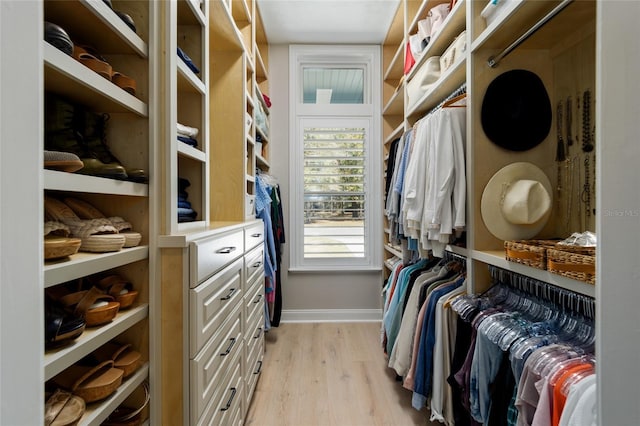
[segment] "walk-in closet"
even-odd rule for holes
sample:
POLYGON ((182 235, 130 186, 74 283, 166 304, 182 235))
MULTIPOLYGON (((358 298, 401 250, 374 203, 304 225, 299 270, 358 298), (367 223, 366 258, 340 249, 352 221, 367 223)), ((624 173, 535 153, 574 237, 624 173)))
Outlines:
POLYGON ((640 1, 612 0, 2 0, 0 10, 0 425, 253 425, 257 426, 462 425, 567 425, 632 426, 640 424, 638 352, 640 239, 639 146, 640 122, 640 50, 634 32, 640 17, 640 1))

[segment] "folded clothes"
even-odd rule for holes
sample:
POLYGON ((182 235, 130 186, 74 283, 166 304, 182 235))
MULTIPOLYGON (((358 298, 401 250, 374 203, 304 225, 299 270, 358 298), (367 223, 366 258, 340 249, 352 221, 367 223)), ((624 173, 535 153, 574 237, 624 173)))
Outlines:
POLYGON ((191 127, 184 125, 180 123, 177 123, 177 132, 180 136, 181 135, 194 138, 198 136, 199 130, 198 128, 191 127))
POLYGON ((263 142, 263 139, 261 135, 260 134, 256 134, 255 141, 261 143, 259 142, 263 142))
POLYGON ((187 216, 180 216, 179 214, 178 219, 178 223, 192 222, 195 221, 195 217, 187 216))
POLYGON ((190 182, 189 180, 184 178, 178 177, 178 187, 179 191, 183 191, 188 187, 190 186, 190 182))
POLYGON ((187 202, 188 200, 188 193, 185 191, 181 192, 180 191, 177 198, 180 203, 180 201, 187 202))
POLYGON ((193 147, 197 147, 198 143, 197 140, 190 137, 189 137, 178 135, 177 138, 180 141, 189 145, 193 147))
POLYGON ((193 216, 193 217, 197 216, 197 212, 196 212, 191 208, 182 208, 178 207, 177 210, 178 215, 183 216, 193 216))
POLYGON ((192 207, 190 202, 183 200, 181 200, 179 199, 177 204, 178 208, 182 208, 191 209, 192 207))
POLYGON ((179 47, 177 49, 177 54, 191 70, 192 71, 197 74, 201 72, 200 71, 197 66, 193 63, 190 57, 179 47))

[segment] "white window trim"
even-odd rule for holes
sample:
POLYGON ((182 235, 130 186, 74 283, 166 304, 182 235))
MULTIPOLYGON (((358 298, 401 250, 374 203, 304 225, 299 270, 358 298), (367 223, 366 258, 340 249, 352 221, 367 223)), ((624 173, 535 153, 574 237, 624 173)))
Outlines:
POLYGON ((290 272, 341 271, 360 271, 382 270, 381 234, 382 218, 382 192, 381 127, 380 94, 381 89, 380 60, 380 46, 320 45, 292 45, 289 50, 290 64, 289 102, 290 108, 289 129, 290 161, 290 183, 291 193, 289 210, 291 223, 290 236, 290 272), (365 183, 367 188, 365 233, 367 244, 368 255, 362 258, 305 259, 303 251, 304 226, 303 207, 303 171, 302 166, 303 150, 302 144, 298 143, 303 130, 300 126, 300 119, 309 118, 341 118, 345 116, 362 117, 370 120, 370 131, 367 155, 365 183), (302 67, 307 65, 330 66, 342 67, 348 65, 364 66, 365 71, 364 104, 341 104, 319 105, 302 103, 302 67))

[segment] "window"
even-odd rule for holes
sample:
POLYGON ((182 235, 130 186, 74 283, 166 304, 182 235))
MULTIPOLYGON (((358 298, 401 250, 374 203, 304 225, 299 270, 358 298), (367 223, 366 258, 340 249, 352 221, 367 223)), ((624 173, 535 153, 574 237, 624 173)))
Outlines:
POLYGON ((380 269, 381 180, 374 177, 380 176, 379 103, 379 93, 372 88, 379 87, 378 47, 320 46, 292 46, 290 90, 292 131, 290 136, 291 152, 292 227, 291 232, 291 270, 333 270, 380 269))

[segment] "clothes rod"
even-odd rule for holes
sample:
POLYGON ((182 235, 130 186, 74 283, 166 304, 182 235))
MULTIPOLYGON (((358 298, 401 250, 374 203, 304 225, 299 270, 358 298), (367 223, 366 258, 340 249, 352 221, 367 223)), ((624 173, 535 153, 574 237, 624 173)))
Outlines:
POLYGON ((574 0, 564 0, 545 16, 526 32, 496 56, 491 56, 487 62, 489 67, 495 68, 501 60, 509 54, 538 30, 570 4, 574 0))

